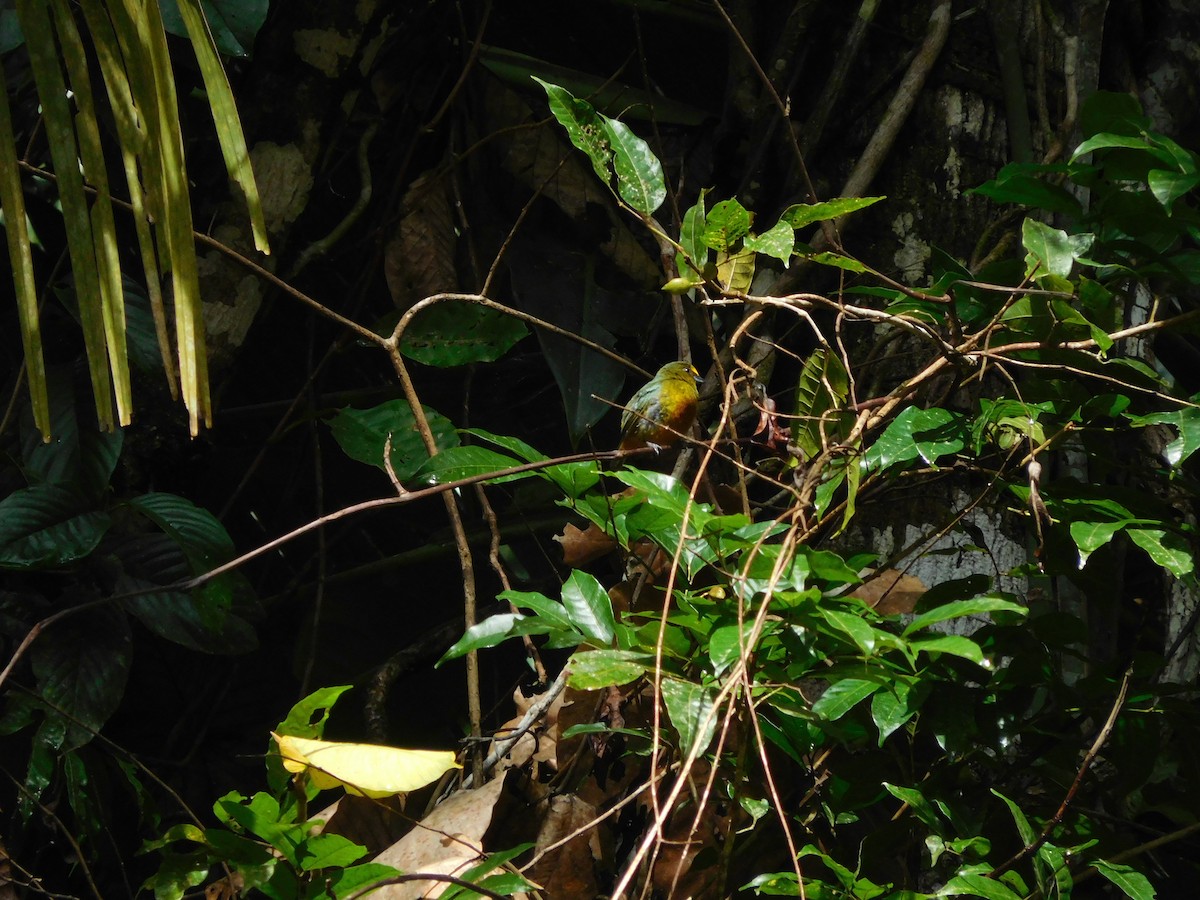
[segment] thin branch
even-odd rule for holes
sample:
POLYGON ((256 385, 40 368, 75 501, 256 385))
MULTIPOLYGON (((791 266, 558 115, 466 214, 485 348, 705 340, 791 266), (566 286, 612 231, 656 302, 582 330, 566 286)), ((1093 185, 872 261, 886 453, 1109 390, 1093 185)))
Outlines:
POLYGON ((1007 861, 989 873, 987 877, 995 879, 1011 869, 1025 858, 1034 854, 1049 838, 1054 829, 1062 822, 1070 805, 1078 791, 1083 780, 1112 731, 1124 704, 1133 674, 1132 664, 1124 673, 1119 690, 1106 721, 1086 754, 1074 779, 1058 809, 1045 825, 1040 835, 1029 845, 1023 848, 1007 861))

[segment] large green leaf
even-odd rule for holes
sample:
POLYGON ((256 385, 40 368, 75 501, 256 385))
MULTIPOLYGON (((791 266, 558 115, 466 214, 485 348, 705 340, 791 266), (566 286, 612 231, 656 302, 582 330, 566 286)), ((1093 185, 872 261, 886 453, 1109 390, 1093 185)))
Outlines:
POLYGON ((30 416, 22 416, 22 466, 25 477, 32 483, 45 483, 74 488, 95 503, 105 495, 123 445, 124 431, 100 432, 90 423, 80 424, 75 404, 69 367, 54 366, 46 374, 51 417, 50 426, 53 437, 46 442, 30 416))
POLYGON ((921 458, 928 465, 936 464, 941 457, 958 453, 964 448, 966 435, 962 425, 962 418, 947 410, 939 408, 923 409, 910 405, 900 413, 871 445, 864 456, 863 466, 869 470, 883 470, 921 458))
POLYGON ((837 442, 841 437, 848 415, 841 408, 848 396, 849 386, 848 376, 840 357, 828 347, 818 347, 806 360, 797 384, 796 418, 792 428, 794 440, 808 459, 818 456, 827 444, 837 442))
POLYGON ((63 749, 68 749, 85 744, 115 711, 123 695, 128 676, 132 650, 128 623, 124 613, 112 606, 103 605, 76 613, 57 623, 46 639, 37 641, 33 646, 31 660, 39 692, 44 699, 71 720, 63 749))
POLYGON ((700 754, 707 750, 713 738, 718 720, 718 712, 715 708, 716 700, 716 691, 693 682, 664 677, 661 684, 663 700, 672 723, 680 735, 680 751, 684 754, 700 754))
POLYGON ((1131 540, 1145 551, 1155 563, 1171 572, 1176 577, 1182 577, 1194 571, 1194 562, 1190 545, 1182 536, 1175 532, 1162 529, 1138 527, 1131 527, 1126 530, 1131 540))
MULTIPOLYGON (((390 435, 391 441, 391 463, 397 477, 402 480, 410 480, 430 457, 417 429, 412 412, 406 401, 397 398, 366 410, 347 408, 341 410, 328 422, 331 432, 344 452, 353 459, 384 469, 384 450, 390 435)), ((444 449, 459 445, 459 437, 450 421, 429 407, 423 407, 438 449, 444 449)))
POLYGON ((666 190, 661 163, 651 150, 646 142, 637 136, 622 122, 606 117, 602 117, 613 154, 613 165, 618 181, 618 191, 622 199, 634 210, 646 216, 652 216, 666 198, 666 190))
POLYGON ((611 649, 576 652, 568 663, 569 672, 568 683, 571 687, 582 690, 592 690, 626 684, 642 676, 654 662, 654 656, 643 653, 611 649))
POLYGON ((468 303, 440 302, 418 313, 402 336, 400 349, 405 356, 423 364, 444 368, 473 363, 495 361, 504 355, 529 332, 521 321, 484 306, 468 303))
POLYGON ((106 512, 82 509, 80 499, 74 492, 52 484, 43 484, 15 491, 0 503, 0 569, 32 569, 62 566, 87 556, 95 549, 111 525, 111 519, 106 512))
POLYGON ((197 573, 207 572, 233 557, 235 550, 233 543, 223 525, 208 511, 177 495, 158 492, 143 495, 128 501, 129 506, 148 517, 179 545, 197 573))
POLYGON ((254 629, 241 613, 248 605, 235 606, 235 595, 239 587, 236 576, 230 575, 190 593, 171 590, 164 586, 191 575, 192 568, 179 542, 169 534, 137 534, 105 548, 120 561, 123 571, 116 584, 117 593, 132 595, 120 599, 121 605, 160 637, 197 651, 218 654, 245 653, 258 647, 254 629))
MULTIPOLYGON (((444 484, 500 471, 520 465, 522 461, 476 445, 448 447, 423 463, 414 476, 415 481, 433 484, 444 484)), ((532 477, 537 474, 531 471, 489 479, 489 483, 500 483, 532 477)))
POLYGON ((603 586, 590 574, 575 569, 564 584, 562 591, 563 605, 572 624, 595 645, 603 647, 612 643, 615 632, 615 618, 611 600, 603 586))

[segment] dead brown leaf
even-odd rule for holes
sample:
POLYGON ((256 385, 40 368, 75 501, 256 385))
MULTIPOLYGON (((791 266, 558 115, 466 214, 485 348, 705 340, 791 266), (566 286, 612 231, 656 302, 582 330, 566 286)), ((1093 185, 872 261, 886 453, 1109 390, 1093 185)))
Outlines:
POLYGON ((553 539, 561 544, 563 554, 564 564, 573 568, 579 568, 612 552, 617 546, 617 542, 592 522, 584 530, 570 524, 565 525, 562 535, 555 535, 553 539))
POLYGON ((457 290, 459 285, 455 262, 457 238, 455 232, 452 208, 444 177, 433 170, 424 173, 412 182, 402 201, 400 222, 384 250, 384 273, 395 307, 405 311, 419 300, 437 293, 457 290))
POLYGON ((900 572, 895 569, 886 569, 865 577, 866 581, 849 594, 860 599, 881 615, 892 615, 912 612, 920 598, 928 589, 917 577, 900 572))
MULTIPOLYGON (((430 873, 458 875, 479 861, 484 854, 483 837, 492 821, 493 814, 503 791, 505 779, 501 776, 476 789, 458 791, 439 804, 429 815, 402 839, 378 855, 376 862, 393 866, 405 873, 430 873)), ((440 896, 447 883, 430 880, 387 885, 370 895, 379 900, 414 900, 418 898, 440 896)))
POLYGON ((596 807, 571 794, 559 794, 549 798, 549 805, 536 841, 535 854, 574 834, 565 844, 556 847, 526 871, 527 876, 544 887, 543 896, 550 898, 592 898, 600 895, 598 874, 612 869, 612 839, 607 821, 594 826, 597 813, 596 807))

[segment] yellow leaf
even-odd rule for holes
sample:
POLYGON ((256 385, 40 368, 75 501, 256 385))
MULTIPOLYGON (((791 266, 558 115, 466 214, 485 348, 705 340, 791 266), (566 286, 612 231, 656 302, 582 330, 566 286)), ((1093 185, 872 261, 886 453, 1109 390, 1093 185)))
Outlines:
POLYGON ((271 733, 278 745, 284 767, 291 773, 306 773, 316 787, 323 789, 341 785, 348 793, 375 798, 380 798, 414 790, 434 781, 451 768, 461 768, 451 751, 412 750, 369 744, 324 741, 271 733))

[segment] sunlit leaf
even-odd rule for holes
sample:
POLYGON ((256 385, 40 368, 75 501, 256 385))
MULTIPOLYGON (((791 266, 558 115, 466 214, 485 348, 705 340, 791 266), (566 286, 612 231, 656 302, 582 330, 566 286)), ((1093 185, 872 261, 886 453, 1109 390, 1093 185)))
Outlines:
POLYGON ((323 789, 342 785, 351 794, 379 798, 415 790, 436 780, 452 768, 461 768, 452 751, 413 750, 370 744, 334 742, 274 734, 285 769, 296 774, 305 773, 316 786, 323 789))

